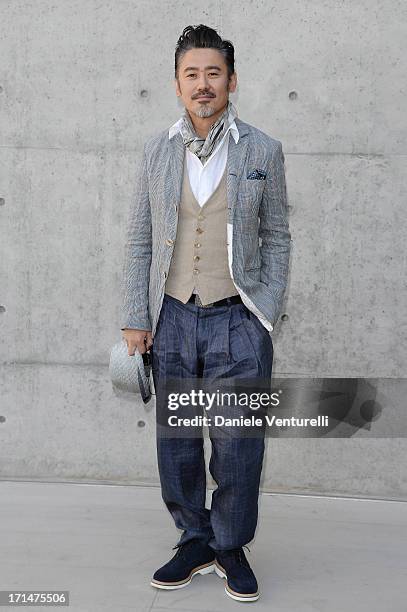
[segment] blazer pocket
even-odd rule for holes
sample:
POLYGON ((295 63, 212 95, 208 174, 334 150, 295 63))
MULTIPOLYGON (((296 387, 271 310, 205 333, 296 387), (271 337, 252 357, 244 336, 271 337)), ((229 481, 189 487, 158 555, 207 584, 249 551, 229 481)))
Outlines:
POLYGON ((249 172, 246 178, 250 180, 260 180, 264 181, 266 179, 267 173, 264 169, 256 168, 249 172))
POLYGON ((243 210, 251 210, 257 212, 262 198, 265 185, 265 180, 242 178, 238 187, 238 200, 240 200, 243 210))

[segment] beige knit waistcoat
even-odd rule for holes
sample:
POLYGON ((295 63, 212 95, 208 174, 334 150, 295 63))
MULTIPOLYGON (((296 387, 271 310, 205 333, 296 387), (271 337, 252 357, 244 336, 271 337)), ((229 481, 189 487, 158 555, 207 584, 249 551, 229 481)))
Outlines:
POLYGON ((204 305, 232 295, 239 295, 231 278, 228 264, 226 231, 227 217, 226 168, 216 189, 201 208, 192 191, 189 179, 186 160, 184 160, 184 168, 176 238, 170 266, 164 292, 186 303, 195 288, 201 300, 204 305))

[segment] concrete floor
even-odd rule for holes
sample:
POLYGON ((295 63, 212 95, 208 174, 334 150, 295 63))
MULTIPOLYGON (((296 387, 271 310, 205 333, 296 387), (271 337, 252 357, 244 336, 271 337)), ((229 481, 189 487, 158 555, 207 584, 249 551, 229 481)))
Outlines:
MULTIPOLYGON (((260 599, 252 604, 232 601, 224 592, 224 581, 215 574, 197 575, 189 586, 176 591, 158 591, 148 584, 152 573, 175 553, 172 549, 180 535, 162 501, 159 488, 152 487, 87 484, 1 481, 0 485, 1 505, 0 537, 1 541, 0 590, 70 590, 70 610, 77 612, 166 611, 225 612, 248 606, 260 611, 287 612, 341 612, 348 608, 361 612, 406 612, 407 605, 407 504, 403 502, 312 497, 295 495, 265 494, 260 497, 260 513, 256 536, 246 553, 258 579, 261 592, 260 599)), ((56 609, 36 606, 36 610, 56 609)))

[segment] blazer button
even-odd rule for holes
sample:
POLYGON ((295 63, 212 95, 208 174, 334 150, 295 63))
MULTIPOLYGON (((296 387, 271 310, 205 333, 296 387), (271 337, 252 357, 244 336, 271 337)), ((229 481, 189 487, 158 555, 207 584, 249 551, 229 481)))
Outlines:
POLYGON ((194 246, 197 248, 199 248, 201 245, 199 242, 198 243, 194 243, 194 246))
POLYGON ((172 246, 174 242, 172 239, 166 239, 166 243, 168 246, 172 246))
POLYGON ((196 232, 200 234, 204 231, 202 228, 198 227, 197 229, 196 227, 196 232))
POLYGON ((198 274, 199 273, 199 269, 194 268, 193 270, 194 274, 198 274))
POLYGON ((200 257, 197 255, 195 255, 193 259, 196 261, 200 260, 200 257))

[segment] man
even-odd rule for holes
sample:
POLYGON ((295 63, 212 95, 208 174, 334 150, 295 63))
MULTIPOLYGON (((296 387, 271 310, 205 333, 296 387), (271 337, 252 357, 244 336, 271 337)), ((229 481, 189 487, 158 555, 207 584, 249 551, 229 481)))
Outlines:
MULTIPOLYGON (((245 377, 271 379, 273 346, 270 334, 278 317, 287 283, 291 238, 289 230, 282 143, 240 119, 228 96, 237 86, 232 42, 221 39, 215 30, 201 24, 185 28, 177 43, 175 55, 175 89, 185 108, 182 117, 171 127, 145 143, 136 197, 130 213, 124 287, 122 329, 129 353, 150 351, 157 406, 164 396, 164 383, 171 377, 183 380, 198 378, 217 381, 245 377)), ((203 437, 166 437, 157 434, 157 451, 162 497, 178 528, 183 530, 176 555, 154 573, 151 583, 156 588, 172 589, 187 586, 195 574, 215 572, 226 579, 225 593, 238 601, 256 601, 259 596, 258 583, 242 549, 253 537, 257 523, 259 486, 264 450, 264 433, 256 437, 211 435, 212 451, 209 468, 218 486, 213 493, 211 509, 205 507, 206 484, 203 437)))

